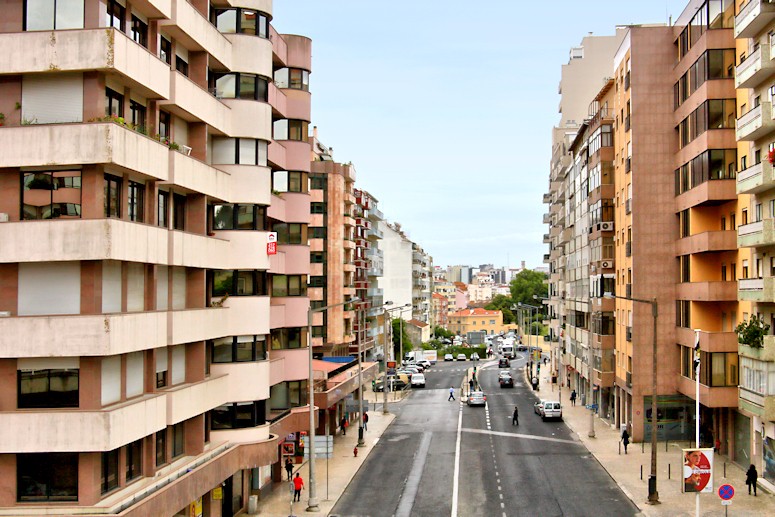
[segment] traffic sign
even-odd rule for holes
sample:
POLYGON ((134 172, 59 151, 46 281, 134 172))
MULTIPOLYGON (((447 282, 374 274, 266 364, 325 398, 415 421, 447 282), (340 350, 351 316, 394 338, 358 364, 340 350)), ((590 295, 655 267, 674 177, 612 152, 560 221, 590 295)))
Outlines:
POLYGON ((718 494, 721 499, 725 501, 730 501, 734 497, 735 491, 733 486, 729 484, 725 484, 720 486, 718 490, 718 494))
POLYGON ((723 505, 721 506, 727 506, 732 504, 732 501, 730 500, 722 500, 721 504, 723 505))

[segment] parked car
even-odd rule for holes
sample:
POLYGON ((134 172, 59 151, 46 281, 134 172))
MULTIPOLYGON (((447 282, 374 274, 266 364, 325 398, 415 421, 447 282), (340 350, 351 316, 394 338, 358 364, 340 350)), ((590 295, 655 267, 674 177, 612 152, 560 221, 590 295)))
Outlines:
POLYGON ((473 361, 478 361, 480 358, 478 354, 479 353, 474 352, 473 354, 472 352, 470 359, 473 361))
POLYGON ((454 359, 454 358, 453 354, 445 354, 444 359, 444 361, 453 361, 454 359))
POLYGON ((520 343, 516 347, 517 351, 527 351, 528 349, 529 348, 525 345, 520 343))
POLYGON ((457 361, 465 361, 467 360, 467 356, 465 354, 461 353, 457 355, 457 361))
POLYGON ((482 391, 474 391, 469 394, 467 404, 470 406, 486 406, 486 397, 482 391))
MULTIPOLYGON (((409 381, 408 377, 399 373, 397 376, 388 376, 388 387, 394 391, 400 390, 404 388, 408 385, 409 381)), ((377 392, 384 392, 384 376, 375 382, 374 391, 377 392)))
POLYGON ((499 360, 498 367, 501 368, 509 368, 510 366, 510 362, 508 358, 500 358, 499 360))
POLYGON ((424 370, 428 370, 430 368, 432 363, 428 360, 423 359, 423 360, 418 361, 417 364, 423 366, 424 370))
POLYGON ((499 377, 499 383, 501 388, 514 388, 514 380, 510 372, 506 371, 504 372, 500 372, 499 377))
POLYGON ((562 414, 561 403, 557 401, 545 401, 541 408, 541 416, 544 421, 553 418, 562 419, 562 414))
POLYGON ((420 373, 419 373, 412 375, 411 381, 411 385, 414 389, 414 387, 419 387, 424 388, 426 384, 425 378, 424 374, 420 373))
POLYGON ((533 408, 534 406, 534 413, 538 415, 541 415, 542 410, 544 402, 546 402, 544 400, 540 400, 536 402, 535 402, 533 408))

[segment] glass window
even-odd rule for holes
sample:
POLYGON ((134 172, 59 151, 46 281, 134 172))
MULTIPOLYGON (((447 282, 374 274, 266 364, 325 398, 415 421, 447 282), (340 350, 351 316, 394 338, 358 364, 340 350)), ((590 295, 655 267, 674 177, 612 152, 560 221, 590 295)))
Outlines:
POLYGON ((157 198, 157 224, 159 227, 168 228, 168 223, 169 197, 169 192, 159 190, 157 198))
POLYGON ((167 462, 166 450, 167 434, 167 430, 163 429, 155 433, 155 458, 157 467, 163 465, 167 462))
POLYGON ((107 0, 107 23, 108 27, 113 27, 125 32, 125 7, 120 4, 115 0, 107 0))
POLYGON ((143 134, 147 134, 146 125, 146 107, 137 102, 130 100, 130 121, 134 127, 137 131, 143 134))
POLYGON ((187 62, 178 55, 175 55, 175 66, 177 71, 186 76, 188 76, 189 72, 189 66, 187 62))
POLYGON ((79 369, 45 369, 43 370, 28 370, 18 371, 18 405, 19 409, 28 408, 79 408, 79 369))
POLYGON ((212 274, 213 278, 212 291, 212 296, 223 296, 227 294, 232 294, 234 278, 234 271, 228 270, 215 270, 212 274))
POLYGON ((131 21, 131 37, 134 41, 143 46, 147 48, 148 25, 137 17, 133 15, 131 21))
POLYGON ((105 217, 113 217, 120 218, 121 216, 120 206, 121 202, 121 191, 122 179, 109 175, 104 175, 104 211, 105 217))
POLYGON ((186 206, 186 196, 179 194, 173 194, 173 228, 176 230, 185 230, 186 206))
POLYGON ((215 94, 217 98, 235 98, 237 95, 237 80, 238 74, 225 74, 217 77, 215 80, 215 94))
POLYGON ((106 116, 124 117, 124 96, 107 87, 106 89, 106 116))
POLYGON ((252 74, 241 73, 239 76, 239 98, 244 99, 253 100, 257 100, 257 77, 252 74))
POLYGON ((126 480, 128 481, 136 478, 142 475, 142 446, 143 440, 141 439, 131 443, 126 446, 126 480))
POLYGON ((111 451, 102 452, 101 457, 101 493, 104 494, 113 490, 119 486, 118 472, 119 454, 119 449, 115 449, 111 451))
POLYGON ((213 430, 225 429, 248 428, 266 424, 265 413, 265 401, 249 402, 233 403, 217 407, 212 412, 212 416, 211 425, 213 430))
POLYGON ((160 46, 159 55, 160 59, 167 63, 167 64, 171 65, 172 55, 172 46, 171 41, 162 36, 160 38, 160 46))
POLYGON ((257 160, 256 143, 255 139, 241 138, 237 140, 239 145, 238 148, 239 152, 237 162, 239 164, 255 165, 257 160))
POLYGON ((171 135, 170 129, 171 127, 171 115, 167 112, 159 110, 159 136, 168 139, 171 135))
POLYGON ((24 21, 24 30, 28 31, 83 28, 84 24, 84 0, 26 0, 24 7, 25 18, 24 21))
POLYGON ((236 229, 251 230, 256 230, 255 209, 255 205, 237 205, 237 220, 236 229))
POLYGON ((45 172, 23 173, 22 180, 23 184, 22 201, 22 220, 33 220, 59 218, 79 218, 81 214, 81 171, 58 171, 56 172, 45 172))
POLYGON ((234 214, 235 206, 239 208, 239 205, 214 205, 213 210, 213 226, 215 230, 230 230, 234 228, 234 214))
POLYGON ((256 28, 257 14, 255 11, 244 9, 239 9, 239 21, 240 32, 244 34, 252 35, 256 35, 256 28))
POLYGON ((271 330, 271 339, 272 349, 276 350, 279 349, 284 349, 301 348, 302 344, 302 329, 297 327, 292 328, 280 328, 271 330))
POLYGON ((17 481, 17 501, 22 502, 65 501, 78 501, 78 453, 41 453, 27 454, 21 453, 16 455, 17 481))
POLYGON ((216 9, 214 12, 215 19, 214 24, 221 33, 237 33, 237 10, 235 9, 222 10, 216 9))
POLYGON ((145 188, 143 184, 134 181, 130 181, 128 187, 128 213, 130 221, 143 222, 144 220, 144 200, 145 188))
POLYGON ((212 281, 212 296, 223 296, 227 294, 234 296, 261 296, 265 295, 265 272, 248 270, 246 271, 214 270, 211 275, 212 281))
POLYGON ((288 288, 287 277, 284 275, 273 275, 272 280, 272 296, 279 297, 288 297, 288 288))
POLYGON ((184 454, 185 446, 185 433, 184 431, 185 427, 184 422, 180 422, 172 426, 173 441, 172 442, 172 458, 176 458, 184 454))

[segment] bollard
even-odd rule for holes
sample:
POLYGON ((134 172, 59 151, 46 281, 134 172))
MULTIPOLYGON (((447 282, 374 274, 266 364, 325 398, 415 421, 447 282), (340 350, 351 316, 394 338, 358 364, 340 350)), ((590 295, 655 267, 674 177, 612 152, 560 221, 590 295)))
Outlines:
POLYGON ((622 445, 621 439, 618 443, 618 452, 620 456, 621 454, 621 443, 622 445))
POLYGON ((671 477, 671 464, 668 464, 668 478, 670 481, 671 477))
POLYGON ((723 469, 723 477, 726 478, 726 462, 724 462, 723 469))
POLYGON ((640 468, 640 478, 642 482, 643 479, 643 465, 641 465, 640 468))
POLYGON ((646 452, 645 451, 645 440, 642 440, 642 453, 646 452))

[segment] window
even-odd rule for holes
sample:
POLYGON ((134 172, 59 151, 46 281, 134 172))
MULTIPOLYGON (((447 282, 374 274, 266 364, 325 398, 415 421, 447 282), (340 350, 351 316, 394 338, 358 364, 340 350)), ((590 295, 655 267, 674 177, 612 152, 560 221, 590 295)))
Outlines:
POLYGON ((273 385, 270 389, 270 407, 272 411, 282 411, 294 407, 298 407, 306 404, 307 398, 307 381, 287 381, 273 385))
POLYGON ((272 296, 280 297, 297 296, 306 296, 306 275, 272 275, 272 296))
POLYGON ((280 328, 271 330, 271 342, 273 350, 288 349, 301 348, 303 344, 302 333, 302 328, 298 327, 292 328, 280 328))
POLYGON ((123 32, 125 32, 125 7, 120 4, 115 0, 107 0, 107 21, 108 27, 113 27, 118 29, 123 32))
POLYGON ((325 239, 327 234, 326 229, 325 227, 311 227, 310 229, 309 227, 310 234, 310 238, 321 239, 325 239))
POLYGON ((306 239, 307 228, 305 224, 297 223, 275 223, 272 227, 272 231, 277 232, 277 240, 278 244, 306 244, 307 238, 306 239))
POLYGON ((314 175, 310 174, 310 188, 316 190, 327 190, 327 179, 325 175, 314 174, 314 175))
POLYGON ((249 9, 238 9, 212 9, 211 21, 221 33, 239 33, 258 36, 264 38, 269 38, 269 19, 267 15, 263 13, 249 9))
POLYGON ((17 501, 22 502, 67 501, 78 501, 78 453, 36 453, 32 454, 16 454, 17 476, 16 482, 17 488, 17 501))
POLYGON ((231 73, 223 74, 213 73, 210 77, 210 87, 217 98, 234 98, 259 101, 268 102, 268 79, 254 74, 242 73, 231 73))
POLYGON ((42 370, 21 370, 17 372, 18 378, 18 405, 19 409, 34 408, 79 408, 79 369, 44 369, 42 370))
POLYGON ((120 178, 106 174, 104 177, 104 213, 105 217, 113 217, 120 218, 121 216, 120 208, 121 200, 121 189, 122 181, 120 178))
POLYGON ((212 228, 215 230, 267 230, 266 223, 266 207, 261 205, 244 204, 234 205, 212 205, 212 228))
POLYGON ((146 124, 146 107, 140 103, 130 100, 130 121, 135 127, 138 132, 145 134, 147 133, 146 124))
POLYGON ((308 282, 309 287, 326 287, 326 276, 310 276, 309 279, 309 284, 308 282))
POLYGON ((142 446, 143 440, 141 439, 126 445, 126 480, 129 481, 142 475, 142 446))
POLYGON ((309 91, 309 71, 297 68, 283 68, 275 71, 274 80, 277 87, 283 89, 297 89, 305 91, 309 91))
POLYGON ((173 194, 173 228, 176 230, 185 230, 186 201, 186 196, 179 194, 173 194))
POLYGON ((172 444, 172 459, 176 458, 184 454, 185 448, 185 425, 183 421, 172 426, 173 441, 172 444))
POLYGON ((676 326, 684 328, 691 328, 691 321, 690 302, 686 300, 676 300, 676 326))
POLYGON ((170 138, 171 134, 170 130, 171 126, 171 117, 169 113, 164 111, 159 111, 159 128, 158 132, 160 137, 168 139, 170 138))
POLYGON ((101 457, 101 493, 104 494, 113 490, 119 486, 118 472, 119 454, 119 449, 115 449, 111 451, 102 452, 101 457))
POLYGON ((189 66, 187 62, 178 55, 175 55, 175 66, 177 71, 186 76, 188 76, 189 72, 189 66))
POLYGON ((157 198, 157 224, 159 227, 168 228, 169 192, 159 190, 157 198))
POLYGON ((167 430, 163 429, 155 433, 155 458, 157 467, 163 465, 167 462, 166 450, 167 434, 167 430))
POLYGON ((124 117, 124 96, 107 87, 106 89, 106 116, 124 117))
POLYGON ((159 389, 166 387, 168 384, 168 353, 166 349, 160 349, 155 351, 155 364, 156 384, 156 388, 159 389))
POLYGON ((213 164, 229 164, 250 165, 267 166, 268 154, 268 142, 264 140, 244 138, 213 138, 213 164))
POLYGON ((131 37, 134 41, 143 46, 147 48, 148 26, 147 24, 135 16, 133 14, 131 21, 131 37))
POLYGON ((81 214, 81 171, 59 171, 55 172, 22 173, 22 220, 35 220, 59 218, 79 218, 81 214))
POLYGON ((140 222, 144 222, 144 202, 145 188, 143 184, 129 180, 128 189, 128 216, 131 221, 140 222))
POLYGON ((278 170, 280 171, 273 171, 273 180, 272 189, 281 192, 296 192, 305 193, 309 191, 309 185, 308 174, 304 172, 278 170))
POLYGON ((274 139, 279 140, 308 141, 308 122, 302 120, 288 119, 281 119, 274 122, 274 139))
POLYGON ((210 349, 210 356, 213 363, 251 362, 259 360, 266 360, 267 356, 266 347, 266 341, 264 336, 246 335, 248 336, 235 336, 217 339, 207 343, 210 349))
POLYGON ((25 0, 24 5, 24 31, 76 29, 84 27, 84 0, 25 0))
POLYGON ((325 214, 326 212, 326 203, 322 202, 316 202, 312 201, 310 205, 311 214, 325 214))
POLYGON ((219 270, 215 270, 210 273, 211 292, 212 296, 223 296, 227 294, 231 296, 266 296, 266 272, 249 270, 245 271, 219 270))
POLYGON ((172 45, 171 40, 166 39, 163 35, 160 38, 160 46, 159 55, 160 59, 167 63, 167 64, 171 65, 172 51, 172 45))
POLYGON ((266 400, 259 401, 235 403, 223 405, 212 410, 211 429, 215 430, 245 428, 255 427, 266 423, 266 400))
POLYGON ((310 262, 313 263, 317 263, 321 264, 325 262, 325 252, 311 252, 310 255, 310 262))

